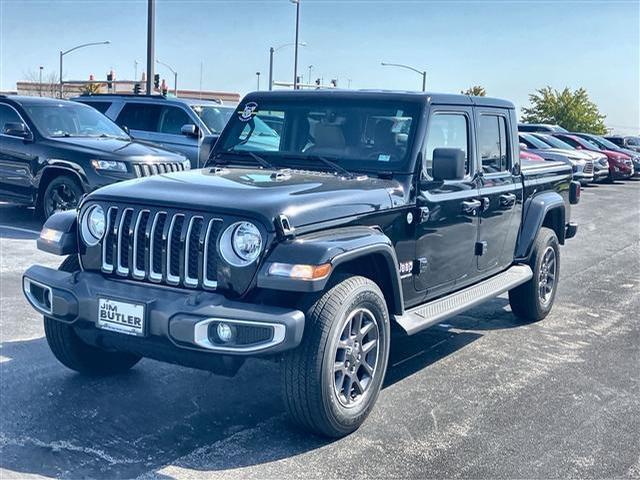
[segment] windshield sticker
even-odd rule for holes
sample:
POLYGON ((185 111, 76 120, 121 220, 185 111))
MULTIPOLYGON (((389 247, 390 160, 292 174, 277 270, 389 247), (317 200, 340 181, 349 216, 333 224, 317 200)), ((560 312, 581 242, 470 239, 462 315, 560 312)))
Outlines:
POLYGON ((390 155, 384 154, 380 154, 378 157, 378 161, 387 162, 389 162, 391 157, 390 155))
POLYGON ((239 110, 238 113, 240 121, 247 122, 251 120, 255 116, 257 112, 256 111, 258 107, 257 103, 253 102, 250 102, 245 105, 243 110, 239 110))

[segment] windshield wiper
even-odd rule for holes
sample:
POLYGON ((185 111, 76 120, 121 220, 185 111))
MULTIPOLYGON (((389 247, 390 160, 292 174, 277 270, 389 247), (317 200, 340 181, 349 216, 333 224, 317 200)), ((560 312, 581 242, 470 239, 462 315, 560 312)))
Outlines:
POLYGON ((221 158, 222 155, 245 156, 249 156, 258 164, 263 168, 268 169, 279 170, 279 167, 277 167, 273 164, 262 157, 250 151, 241 151, 243 152, 235 151, 225 151, 217 153, 214 158, 213 166, 224 162, 218 162, 217 159, 221 158))
POLYGON ((345 168, 338 164, 330 160, 323 156, 317 155, 310 155, 305 157, 308 158, 315 159, 319 160, 327 166, 333 169, 335 174, 339 173, 348 178, 352 178, 355 176, 353 172, 351 172, 345 168))

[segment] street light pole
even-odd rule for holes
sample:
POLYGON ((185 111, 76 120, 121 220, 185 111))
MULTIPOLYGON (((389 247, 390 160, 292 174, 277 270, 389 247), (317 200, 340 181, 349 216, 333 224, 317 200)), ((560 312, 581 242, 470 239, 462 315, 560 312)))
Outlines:
POLYGON ((39 95, 41 98, 42 94, 42 80, 43 66, 39 66, 39 95))
POLYGON ((408 65, 391 63, 381 62, 382 67, 383 66, 390 66, 402 68, 410 70, 415 72, 421 75, 422 77, 422 91, 425 92, 426 90, 426 82, 427 72, 422 70, 420 70, 408 65))
POLYGON ((155 0, 148 0, 147 34, 147 51, 146 94, 151 95, 153 91, 154 67, 155 49, 155 0))
POLYGON ((260 76, 261 72, 257 71, 256 73, 257 81, 257 91, 261 90, 260 89, 260 76))
POLYGON ((170 70, 173 73, 174 77, 174 96, 178 97, 177 96, 177 79, 178 75, 176 71, 169 65, 156 59, 156 63, 157 63, 164 66, 170 70))
POLYGON ((63 72, 63 59, 64 55, 68 54, 76 50, 86 47, 98 45, 103 45, 110 44, 110 41, 104 41, 102 42, 92 42, 79 45, 65 51, 60 50, 59 55, 59 95, 61 100, 63 97, 63 78, 62 80, 63 72))
POLYGON ((298 77, 297 73, 298 69, 298 55, 299 33, 299 24, 300 4, 300 0, 289 0, 296 5, 296 15, 295 38, 295 42, 294 65, 294 75, 293 86, 294 90, 298 90, 298 77))
POLYGON ((311 72, 313 68, 313 65, 309 65, 308 68, 309 71, 308 76, 308 82, 306 83, 311 84, 311 72))
MULTIPOLYGON (((273 71, 274 53, 282 48, 289 46, 294 44, 292 43, 287 43, 276 47, 270 47, 269 54, 269 90, 273 90, 273 71)), ((307 46, 307 42, 301 42, 298 46, 307 46)))

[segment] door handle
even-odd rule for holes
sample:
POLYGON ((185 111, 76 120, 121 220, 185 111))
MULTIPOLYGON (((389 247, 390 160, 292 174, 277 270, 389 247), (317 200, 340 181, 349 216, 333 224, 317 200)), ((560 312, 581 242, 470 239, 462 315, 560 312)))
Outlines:
POLYGON ((499 197, 500 201, 500 205, 503 207, 510 208, 514 206, 516 202, 516 195, 514 194, 504 194, 499 197))
POLYGON ((462 204, 462 211, 465 213, 471 214, 475 214, 476 210, 477 210, 482 207, 482 202, 479 200, 475 199, 473 200, 463 201, 462 204))

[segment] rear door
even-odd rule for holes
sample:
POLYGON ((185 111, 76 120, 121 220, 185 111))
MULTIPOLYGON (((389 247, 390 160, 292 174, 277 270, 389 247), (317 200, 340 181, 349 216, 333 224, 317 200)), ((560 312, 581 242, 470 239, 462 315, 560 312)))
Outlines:
POLYGON ((470 282, 477 274, 474 253, 474 246, 478 232, 479 205, 477 184, 474 178, 475 164, 474 140, 472 111, 470 107, 455 106, 433 106, 429 120, 427 137, 423 151, 423 177, 430 179, 434 148, 446 147, 462 149, 466 154, 466 176, 461 180, 436 183, 419 192, 419 204, 422 211, 421 218, 417 218, 416 237, 416 257, 420 266, 418 274, 414 276, 414 285, 416 290, 423 293, 423 297, 431 298, 450 291, 470 282))
POLYGON ((26 122, 12 106, 5 104, 0 104, 0 199, 5 200, 10 200, 22 202, 31 202, 34 190, 32 170, 37 157, 33 141, 28 141, 23 138, 5 134, 4 129, 6 123, 26 122))
POLYGON ((519 164, 518 147, 515 141, 517 133, 511 115, 511 111, 507 109, 476 107, 477 156, 480 161, 480 180, 479 192, 482 206, 479 224, 477 252, 477 267, 483 277, 506 268, 512 263, 518 230, 522 204, 522 185, 518 166, 514 170, 514 165, 519 164))

